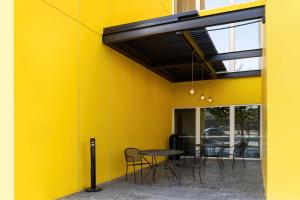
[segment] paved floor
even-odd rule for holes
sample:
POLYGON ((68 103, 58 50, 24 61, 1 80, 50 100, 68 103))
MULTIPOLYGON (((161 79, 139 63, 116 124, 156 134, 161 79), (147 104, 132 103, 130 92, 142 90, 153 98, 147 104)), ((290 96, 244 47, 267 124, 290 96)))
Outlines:
POLYGON ((171 176, 162 169, 160 169, 157 175, 157 182, 153 184, 151 173, 145 178, 143 184, 134 184, 133 175, 129 176, 129 180, 125 181, 123 177, 102 185, 103 191, 96 193, 91 193, 81 192, 62 199, 67 200, 120 200, 172 200, 225 200, 264 200, 264 192, 262 184, 261 166, 260 161, 246 161, 246 169, 243 168, 241 161, 237 161, 237 166, 233 171, 231 168, 231 161, 225 161, 225 169, 220 172, 215 160, 208 160, 206 167, 201 170, 202 176, 203 184, 200 184, 198 177, 193 181, 191 170, 184 170, 182 177, 182 182, 181 186, 178 186, 178 182, 172 180, 171 176))

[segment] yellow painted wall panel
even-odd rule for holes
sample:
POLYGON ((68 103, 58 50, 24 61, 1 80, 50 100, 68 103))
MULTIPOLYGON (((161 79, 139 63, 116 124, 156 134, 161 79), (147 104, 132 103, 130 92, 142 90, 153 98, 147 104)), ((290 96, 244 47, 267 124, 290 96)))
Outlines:
POLYGON ((300 98, 299 91, 299 76, 300 70, 298 62, 299 56, 298 48, 300 44, 299 34, 300 32, 300 25, 298 22, 299 17, 300 1, 292 0, 284 3, 279 1, 266 1, 266 34, 267 39, 266 54, 266 74, 264 78, 268 87, 265 92, 267 105, 267 127, 268 131, 267 146, 268 150, 267 155, 267 195, 268 199, 273 200, 285 199, 292 200, 300 199, 299 181, 300 177, 299 170, 300 157, 298 156, 300 150, 299 141, 300 137, 299 133, 300 129, 298 125, 298 113, 300 112, 299 103, 300 98))
POLYGON ((77 153, 77 114, 76 110, 77 104, 77 69, 73 67, 77 65, 77 25, 50 8, 42 2, 33 0, 23 1, 16 0, 15 5, 15 123, 15 195, 16 199, 53 199, 59 196, 77 191, 78 158, 77 153))
POLYGON ((204 81, 196 81, 194 84, 197 91, 197 95, 190 95, 189 91, 191 87, 191 82, 177 83, 172 85, 172 107, 182 107, 205 106, 216 106, 229 105, 252 104, 261 104, 261 77, 251 77, 249 78, 220 79, 216 80, 204 81), (208 103, 207 101, 200 101, 199 98, 202 92, 206 97, 210 96, 214 99, 212 103, 208 103))
MULTIPOLYGON (((16 44, 15 59, 16 64, 15 83, 16 87, 15 92, 16 99, 15 106, 15 160, 16 164, 15 173, 15 191, 16 199, 54 199, 80 190, 89 185, 89 137, 95 137, 97 146, 97 183, 108 181, 124 174, 125 170, 123 150, 127 147, 132 146, 143 148, 165 148, 171 129, 171 111, 170 107, 171 87, 170 83, 102 44, 100 36, 89 29, 101 32, 104 27, 129 21, 136 21, 168 14, 160 3, 152 1, 90 1, 65 0, 61 1, 51 0, 49 5, 43 1, 37 0, 31 0, 25 1, 15 0, 15 40, 16 44), (72 19, 79 20, 91 29, 81 25, 72 19)), ((171 12, 171 0, 165 2, 171 12)))

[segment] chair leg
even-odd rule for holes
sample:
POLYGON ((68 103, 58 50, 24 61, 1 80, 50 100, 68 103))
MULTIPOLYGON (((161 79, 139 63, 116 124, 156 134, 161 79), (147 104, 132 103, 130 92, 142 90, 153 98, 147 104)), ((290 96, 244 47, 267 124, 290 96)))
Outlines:
POLYGON ((194 168, 190 168, 192 169, 193 179, 193 181, 195 181, 195 177, 194 168))
POLYGON ((126 182, 127 180, 128 168, 128 164, 126 164, 126 182))
POLYGON ((201 171, 201 166, 200 168, 201 164, 198 169, 199 169, 199 170, 198 174, 199 172, 198 176, 199 174, 200 183, 202 184, 201 171))
POLYGON ((232 165, 232 169, 234 169, 235 165, 235 156, 233 154, 232 165))
POLYGON ((143 183, 143 174, 142 169, 143 169, 142 165, 142 161, 140 166, 141 168, 141 175, 140 173, 141 179, 141 183, 143 183))
POLYGON ((179 169, 179 187, 181 185, 182 171, 181 166, 179 169))
POLYGON ((135 184, 136 182, 136 177, 135 164, 133 166, 134 170, 134 174, 135 184))

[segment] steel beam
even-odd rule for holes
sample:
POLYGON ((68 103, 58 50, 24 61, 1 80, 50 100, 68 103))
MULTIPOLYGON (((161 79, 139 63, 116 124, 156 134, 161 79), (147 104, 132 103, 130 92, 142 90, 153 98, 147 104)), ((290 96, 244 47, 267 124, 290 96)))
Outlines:
POLYGON ((246 77, 257 76, 261 76, 261 70, 252 70, 250 71, 244 71, 238 72, 222 73, 218 74, 218 78, 220 79, 227 78, 235 78, 246 77))
POLYGON ((239 51, 233 52, 223 53, 215 55, 214 55, 207 57, 207 61, 212 62, 228 60, 241 59, 245 58, 260 57, 262 56, 262 49, 254 49, 252 50, 239 51))
POLYGON ((198 59, 200 58, 200 62, 205 64, 206 67, 210 73, 211 77, 213 78, 217 78, 216 72, 213 66, 206 60, 205 55, 194 39, 189 31, 183 31, 182 34, 183 37, 186 42, 196 54, 198 59))
MULTIPOLYGON (((262 55, 262 49, 251 49, 253 50, 249 50, 232 52, 218 54, 207 57, 206 58, 207 61, 210 62, 214 62, 228 60, 239 59, 257 57, 261 57, 262 55)), ((190 65, 192 63, 190 62, 178 63, 178 61, 175 65, 175 63, 171 64, 157 65, 151 67, 153 68, 157 68, 161 69, 170 68, 179 68, 186 65, 190 65)), ((200 65, 200 63, 194 63, 196 67, 196 65, 200 65)))
POLYGON ((256 7, 245 9, 228 12, 210 15, 201 17, 197 17, 187 20, 179 20, 175 22, 164 24, 157 26, 153 26, 145 27, 138 29, 133 29, 121 32, 117 32, 109 34, 103 34, 102 40, 105 44, 121 42, 135 39, 149 36, 154 35, 167 33, 174 32, 179 32, 187 30, 190 30, 212 26, 227 24, 244 21, 258 19, 263 19, 265 15, 265 10, 264 6, 256 7))

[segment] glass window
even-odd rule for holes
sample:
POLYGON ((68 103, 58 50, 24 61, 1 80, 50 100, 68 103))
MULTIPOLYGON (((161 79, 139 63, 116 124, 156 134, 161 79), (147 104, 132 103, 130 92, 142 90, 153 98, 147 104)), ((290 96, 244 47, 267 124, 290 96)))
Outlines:
POLYGON ((209 27, 207 28, 209 35, 211 38, 218 52, 219 53, 223 53, 228 52, 230 51, 229 46, 230 48, 230 43, 229 39, 230 37, 229 33, 229 29, 227 29, 215 30, 218 29, 228 27, 229 25, 225 24, 227 25, 215 26, 209 27))
POLYGON ((195 151, 195 131, 196 127, 195 123, 195 109, 176 109, 175 112, 175 133, 179 135, 181 148, 185 153, 185 155, 194 155, 195 151))
MULTIPOLYGON (((201 108, 200 113, 201 114, 200 119, 200 125, 201 129, 200 136, 201 143, 208 144, 228 144, 229 146, 230 139, 229 141, 230 136, 229 129, 229 107, 213 107, 211 108, 201 108)), ((226 148, 224 152, 224 156, 227 157, 228 155, 228 148, 226 148)), ((218 149, 213 149, 213 151, 218 151, 218 149)))
POLYGON ((247 146, 245 153, 245 157, 252 158, 260 158, 260 106, 256 105, 253 105, 249 106, 236 106, 235 109, 235 136, 234 140, 236 144, 242 141, 246 142, 247 146))
POLYGON ((235 4, 243 3, 253 1, 255 0, 235 0, 235 4))
POLYGON ((205 9, 210 9, 222 7, 230 5, 230 0, 205 0, 205 9))
POLYGON ((246 71, 255 70, 259 70, 260 68, 260 62, 261 58, 259 57, 255 57, 253 58, 238 59, 232 61, 234 61, 234 67, 232 68, 231 69, 229 60, 223 62, 227 70, 228 71, 221 72, 217 72, 220 73, 235 72, 246 71))
POLYGON ((253 58, 239 59, 235 60, 235 70, 234 70, 235 72, 242 71, 256 70, 260 69, 260 57, 257 57, 253 58))
POLYGON ((259 25, 260 27, 260 22, 256 23, 248 24, 247 23, 255 22, 258 20, 254 20, 252 21, 246 21, 238 23, 235 23, 235 51, 239 51, 253 49, 257 49, 261 47, 260 42, 260 30, 259 25), (238 25, 244 25, 242 24, 246 24, 248 25, 240 26, 238 25))

